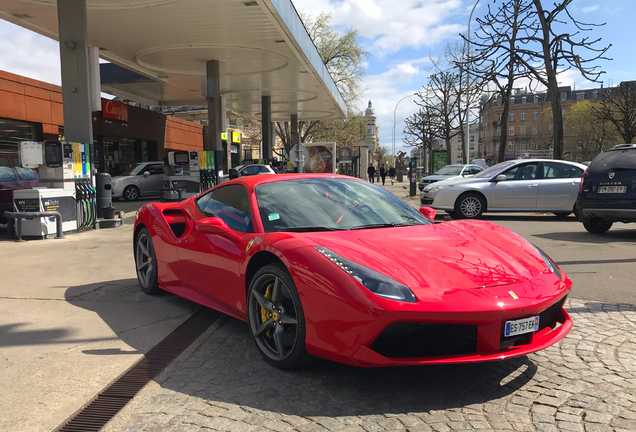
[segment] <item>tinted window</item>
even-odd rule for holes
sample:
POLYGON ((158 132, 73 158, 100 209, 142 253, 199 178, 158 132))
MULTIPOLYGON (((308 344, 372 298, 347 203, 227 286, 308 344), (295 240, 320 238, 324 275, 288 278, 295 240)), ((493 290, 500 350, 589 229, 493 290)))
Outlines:
POLYGON ((532 180, 537 177, 538 163, 530 163, 528 164, 518 165, 505 173, 508 180, 532 180))
POLYGON ((474 166, 470 166, 465 169, 464 172, 465 175, 474 175, 482 171, 482 168, 480 167, 474 166))
POLYGON ((571 178, 571 170, 570 165, 554 162, 544 162, 544 179, 548 179, 571 178))
POLYGON ((309 178, 261 184, 256 187, 256 193, 261 219, 266 232, 283 231, 292 229, 321 230, 346 230, 360 228, 370 225, 420 225, 429 223, 422 215, 400 199, 381 188, 363 181, 340 179, 321 178, 313 179, 309 178))
POLYGON ((592 162, 588 168, 587 171, 591 173, 606 173, 611 171, 632 170, 636 170, 636 149, 628 149, 624 150, 609 151, 599 154, 592 162))
POLYGON ((26 168, 21 167, 19 162, 19 158, 16 156, 12 156, 12 160, 20 180, 37 180, 37 176, 34 170, 26 168))
POLYGON ((240 185, 230 185, 224 187, 218 188, 198 199, 197 203, 202 212, 208 216, 212 216, 219 217, 224 220, 229 227, 237 231, 246 232, 253 232, 253 227, 248 196, 245 188, 240 185))
POLYGON ((575 166, 570 166, 571 170, 571 178, 581 178, 583 174, 584 170, 575 166))
POLYGON ((259 167, 260 173, 271 173, 270 169, 268 167, 264 166, 261 166, 259 167))
POLYGON ((259 173, 259 167, 257 166, 248 166, 241 171, 241 175, 243 176, 247 176, 256 175, 259 173))
POLYGON ((150 165, 146 167, 146 171, 147 171, 152 175, 164 174, 164 169, 162 164, 156 164, 154 165, 150 165))
POLYGON ((10 165, 9 159, 5 156, 0 156, 0 181, 16 181, 16 176, 11 164, 10 165))

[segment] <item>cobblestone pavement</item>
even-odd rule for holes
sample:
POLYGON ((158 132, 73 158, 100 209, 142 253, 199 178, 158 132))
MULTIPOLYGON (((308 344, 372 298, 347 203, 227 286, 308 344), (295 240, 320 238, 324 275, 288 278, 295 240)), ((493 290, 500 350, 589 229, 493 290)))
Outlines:
POLYGON ((502 362, 468 365, 367 369, 355 368, 323 361, 301 371, 285 372, 270 367, 261 359, 244 323, 229 319, 207 338, 176 371, 161 382, 159 391, 129 419, 121 432, 210 430, 241 432, 263 431, 342 432, 503 430, 530 431, 636 431, 636 307, 569 300, 567 306, 574 319, 575 327, 563 341, 541 352, 502 362))

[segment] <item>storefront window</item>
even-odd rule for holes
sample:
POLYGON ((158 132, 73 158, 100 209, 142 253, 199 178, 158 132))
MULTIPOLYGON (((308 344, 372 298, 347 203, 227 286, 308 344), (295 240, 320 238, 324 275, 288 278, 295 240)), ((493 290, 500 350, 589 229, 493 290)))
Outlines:
POLYGON ((34 141, 34 128, 33 124, 9 119, 0 118, 0 150, 17 151, 20 141, 34 141))

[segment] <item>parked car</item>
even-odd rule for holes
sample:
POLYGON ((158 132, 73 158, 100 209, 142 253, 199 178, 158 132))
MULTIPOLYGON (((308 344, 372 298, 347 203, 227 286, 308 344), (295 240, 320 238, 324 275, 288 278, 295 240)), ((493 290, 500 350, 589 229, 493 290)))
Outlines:
POLYGON ((4 211, 13 211, 13 190, 29 189, 39 184, 38 174, 35 170, 24 168, 20 166, 18 153, 14 152, 8 152, 0 151, 0 223, 4 224, 7 222, 3 215, 4 211))
POLYGON ((580 219, 587 231, 594 233, 605 233, 611 228, 614 222, 636 222, 636 145, 632 144, 617 145, 610 150, 599 154, 592 162, 583 176, 577 201, 577 207, 580 219))
POLYGON ((458 178, 469 178, 483 170, 482 166, 471 164, 467 165, 459 164, 454 164, 452 165, 447 165, 440 169, 434 174, 421 178, 418 186, 420 191, 422 191, 426 185, 449 179, 458 178))
POLYGON ((583 164, 558 160, 518 160, 502 162, 479 173, 470 179, 457 178, 426 186, 421 195, 422 205, 429 205, 437 210, 444 210, 455 218, 478 218, 486 211, 535 211, 551 212, 560 217, 566 217, 574 211, 581 177, 586 168, 583 164))
POLYGON ((265 174, 276 174, 272 167, 268 165, 256 164, 251 164, 249 165, 240 165, 230 170, 230 179, 241 177, 256 175, 265 174))
POLYGON ((128 201, 134 201, 141 197, 160 196, 159 188, 163 186, 164 166, 163 162, 157 161, 139 163, 134 167, 126 171, 121 175, 113 177, 112 182, 112 199, 118 199, 123 198, 128 201))

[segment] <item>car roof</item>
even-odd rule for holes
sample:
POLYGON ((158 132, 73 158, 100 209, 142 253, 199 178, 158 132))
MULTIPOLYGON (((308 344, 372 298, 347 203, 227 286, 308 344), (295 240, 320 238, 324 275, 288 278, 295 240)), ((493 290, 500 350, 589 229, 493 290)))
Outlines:
POLYGON ((324 178, 331 178, 353 180, 367 182, 364 180, 349 176, 328 173, 326 174, 307 174, 289 173, 291 174, 260 175, 241 177, 223 183, 220 185, 235 184, 242 184, 249 188, 253 188, 260 184, 271 183, 283 181, 303 179, 324 178))

